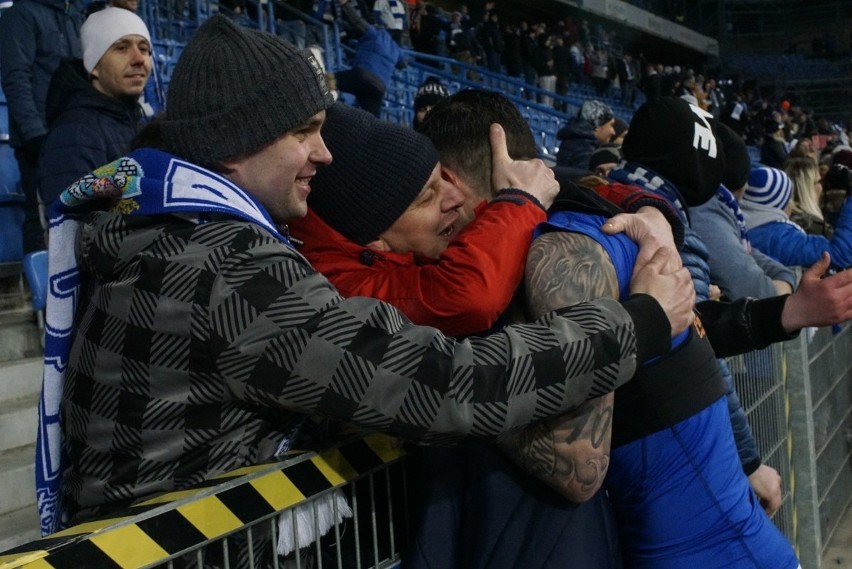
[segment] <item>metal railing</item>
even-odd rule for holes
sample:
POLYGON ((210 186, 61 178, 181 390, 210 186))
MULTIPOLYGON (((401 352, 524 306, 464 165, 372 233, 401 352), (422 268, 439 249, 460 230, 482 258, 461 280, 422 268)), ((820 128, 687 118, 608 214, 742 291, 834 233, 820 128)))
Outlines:
POLYGON ((370 435, 346 441, 323 451, 300 454, 282 462, 246 467, 223 474, 195 488, 168 493, 138 503, 112 517, 83 523, 0 554, 0 568, 25 567, 29 568, 104 567, 141 568, 146 567, 188 568, 381 569, 396 565, 408 539, 408 510, 404 452, 388 436, 370 435))

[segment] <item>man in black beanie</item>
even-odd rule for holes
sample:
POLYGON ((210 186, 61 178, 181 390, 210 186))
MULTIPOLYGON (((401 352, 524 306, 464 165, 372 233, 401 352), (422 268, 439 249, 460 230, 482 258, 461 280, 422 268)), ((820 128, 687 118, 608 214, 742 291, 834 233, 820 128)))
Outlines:
MULTIPOLYGON (((49 299, 47 324, 61 336, 47 338, 46 361, 68 363, 64 375, 46 365, 45 392, 61 393, 62 422, 69 463, 64 469, 62 493, 72 523, 115 510, 150 494, 185 488, 223 472, 274 457, 294 446, 311 444, 296 429, 305 415, 333 419, 417 441, 450 440, 468 435, 493 436, 575 407, 597 392, 615 389, 634 373, 636 362, 667 350, 671 336, 689 326, 691 297, 679 290, 683 274, 667 274, 658 262, 637 279, 638 294, 625 304, 604 300, 552 312, 531 326, 513 327, 475 341, 451 339, 433 328, 415 326, 392 306, 367 298, 345 298, 292 246, 285 224, 304 215, 316 174, 333 160, 319 132, 333 101, 313 56, 272 35, 240 27, 219 14, 205 21, 185 48, 170 85, 166 114, 141 137, 148 144, 82 178, 59 196, 51 239, 51 270, 79 271, 80 288, 49 299), (68 305, 68 298, 80 298, 79 306, 68 305)), ((522 180, 507 174, 505 187, 522 180)))

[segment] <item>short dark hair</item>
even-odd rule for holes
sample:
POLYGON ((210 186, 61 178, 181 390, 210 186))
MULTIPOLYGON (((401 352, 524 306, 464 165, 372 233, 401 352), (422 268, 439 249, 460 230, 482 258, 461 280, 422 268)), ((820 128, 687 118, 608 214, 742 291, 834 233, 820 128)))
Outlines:
POLYGON ((431 139, 439 153, 441 163, 454 171, 486 198, 490 193, 491 167, 490 124, 500 123, 506 133, 508 153, 514 160, 537 158, 537 150, 529 125, 513 102, 500 93, 481 89, 465 89, 437 103, 417 129, 431 139))

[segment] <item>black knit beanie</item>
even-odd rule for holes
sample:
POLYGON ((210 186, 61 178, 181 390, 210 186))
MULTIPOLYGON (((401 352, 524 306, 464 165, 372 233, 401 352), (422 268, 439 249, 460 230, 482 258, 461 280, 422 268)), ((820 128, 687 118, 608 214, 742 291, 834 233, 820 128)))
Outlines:
POLYGON ((677 97, 664 97, 656 101, 643 104, 634 114, 622 147, 624 159, 646 167, 663 176, 676 185, 689 207, 703 204, 713 196, 722 179, 725 162, 724 149, 717 142, 715 134, 716 122, 709 113, 677 97))
POLYGON ((751 172, 751 158, 743 138, 725 124, 717 123, 717 140, 724 149, 725 163, 722 182, 726 188, 733 192, 737 191, 745 186, 751 172))
POLYGON ((238 26, 225 16, 213 15, 197 30, 180 57, 168 89, 166 114, 161 123, 165 150, 202 166, 212 166, 222 160, 253 154, 334 103, 333 97, 326 85, 322 68, 310 52, 301 50, 286 41, 271 34, 238 26))
POLYGON ((318 171, 311 183, 308 205, 324 222, 353 242, 363 245, 375 240, 399 218, 420 193, 438 162, 438 154, 431 141, 425 136, 407 127, 382 121, 369 113, 338 103, 329 109, 322 130, 322 136, 332 156, 332 163, 318 171))
POLYGON ((449 92, 447 87, 437 77, 429 76, 424 81, 418 88, 414 100, 414 107, 415 113, 427 106, 433 106, 442 100, 449 97, 449 92))

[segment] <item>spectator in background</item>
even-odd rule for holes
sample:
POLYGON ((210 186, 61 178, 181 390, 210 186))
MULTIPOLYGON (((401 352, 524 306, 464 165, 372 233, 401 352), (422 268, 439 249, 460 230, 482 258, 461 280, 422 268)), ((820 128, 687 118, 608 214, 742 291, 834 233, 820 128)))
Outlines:
POLYGON ((375 0, 373 7, 373 11, 376 23, 387 30, 396 43, 402 45, 404 32, 408 30, 408 14, 406 4, 403 0, 375 0))
MULTIPOLYGON (((730 300, 748 297, 761 298, 790 293, 796 288, 796 275, 784 265, 770 258, 751 244, 744 217, 739 204, 746 190, 751 170, 750 158, 743 140, 726 125, 717 125, 716 140, 724 148, 725 162, 722 183, 717 189, 715 196, 703 204, 689 208, 691 224, 696 233, 707 246, 711 282, 720 287, 723 297, 730 300)), ((776 500, 780 501, 780 489, 776 500)))
POLYGON ((604 49, 592 50, 586 55, 591 68, 590 72, 591 80, 595 90, 596 96, 600 98, 606 95, 609 83, 608 68, 608 54, 604 49))
POLYGON ((501 73, 501 64, 504 47, 503 33, 500 26, 498 14, 493 10, 488 10, 484 16, 485 20, 477 27, 479 42, 485 58, 485 64, 489 71, 496 73, 501 73))
POLYGON ((625 52, 623 56, 618 62, 617 72, 621 91, 621 104, 632 109, 636 98, 636 83, 638 79, 638 70, 634 62, 632 54, 625 52))
POLYGON ((38 199, 38 169, 40 152, 48 130, 46 115, 46 98, 51 77, 64 57, 81 57, 79 30, 83 16, 83 7, 77 0, 17 0, 0 17, 0 78, 7 101, 10 124, 10 140, 20 172, 22 189, 25 195, 25 219, 23 225, 23 251, 27 253, 45 248, 45 244, 38 199))
POLYGON ((795 222, 790 214, 793 194, 793 183, 785 172, 774 168, 763 167, 752 170, 743 199, 742 207, 752 244, 761 251, 787 266, 809 266, 819 260, 826 251, 831 255, 831 267, 842 270, 852 266, 852 204, 848 174, 849 170, 839 165, 834 167, 837 173, 832 175, 831 185, 844 189, 844 197, 833 236, 829 238, 821 234, 809 234, 795 222))
POLYGON ((825 222, 823 213, 820 207, 823 189, 818 164, 812 156, 794 156, 787 159, 784 170, 792 182, 792 191, 790 219, 807 233, 816 235, 820 235, 830 238, 833 233, 833 228, 825 222))
POLYGON ((642 90, 645 96, 647 102, 653 102, 658 100, 662 95, 661 77, 659 68, 662 66, 652 63, 648 63, 646 69, 646 74, 642 82, 642 90))
MULTIPOLYGON (((149 119, 164 109, 165 103, 165 97, 157 72, 152 72, 143 92, 139 98, 139 103, 142 109, 145 119, 149 119)), ((105 2, 97 0, 89 4, 86 10, 86 17, 109 6, 111 7, 122 8, 135 14, 138 10, 140 0, 109 0, 105 2)), ((239 4, 230 7, 238 14, 241 14, 239 4)), ((242 5, 242 10, 245 11, 245 0, 238 0, 242 5)), ((154 57, 153 50, 152 51, 152 57, 154 57)))
MULTIPOLYGON (((538 47, 537 32, 536 26, 527 24, 525 20, 521 23, 520 46, 520 55, 522 66, 522 71, 525 83, 530 86, 535 86, 537 83, 537 78, 535 54, 538 47)), ((525 90, 525 98, 534 101, 535 97, 531 91, 525 90)))
MULTIPOLYGON (((454 11, 451 16, 451 20, 447 28, 446 37, 447 52, 450 57, 470 66, 476 66, 475 54, 477 51, 474 35, 463 19, 463 14, 459 11, 454 11)), ((474 68, 467 68, 466 73, 466 77, 470 80, 477 80, 478 76, 474 68)), ((457 69, 453 72, 458 73, 457 69)))
POLYGON ((142 116, 139 100, 152 68, 150 35, 144 22, 135 14, 125 9, 110 7, 90 15, 81 28, 82 59, 65 59, 52 77, 47 100, 47 116, 50 129, 43 145, 39 167, 40 195, 45 206, 51 204, 67 186, 94 169, 116 159, 128 151, 142 116))
POLYGON ((424 119, 426 115, 433 106, 443 99, 449 96, 449 91, 444 83, 437 77, 431 76, 426 78, 418 88, 414 100, 414 111, 413 128, 417 129, 420 124, 424 119))
POLYGON ((504 48, 502 60, 507 75, 511 77, 521 77, 523 72, 522 60, 520 55, 521 37, 520 31, 516 25, 512 24, 506 24, 503 29, 503 38, 504 48))
MULTIPOLYGON (((540 33, 537 38, 537 46, 534 52, 534 60, 537 78, 537 85, 542 91, 551 92, 556 91, 556 83, 557 79, 553 54, 551 47, 552 40, 550 34, 546 33, 540 33)), ((543 105, 553 107, 553 99, 548 93, 540 93, 538 102, 543 105)))
POLYGON ((614 135, 615 116, 609 106, 597 100, 590 100, 583 103, 577 116, 570 118, 564 127, 558 131, 557 138, 560 142, 556 160, 557 165, 570 167, 583 170, 589 170, 589 160, 593 151, 602 144, 611 142, 614 135))
POLYGON ((334 77, 338 90, 355 95, 357 105, 376 116, 380 116, 382 104, 387 87, 396 68, 406 64, 404 52, 387 31, 382 28, 371 25, 365 20, 355 5, 348 0, 339 0, 343 17, 350 26, 356 41, 355 53, 351 62, 351 68, 335 73, 334 77))
POLYGON ((778 168, 783 168, 788 155, 784 133, 784 126, 777 116, 771 116, 764 121, 764 132, 763 141, 761 147, 761 157, 760 162, 767 167, 778 168))

